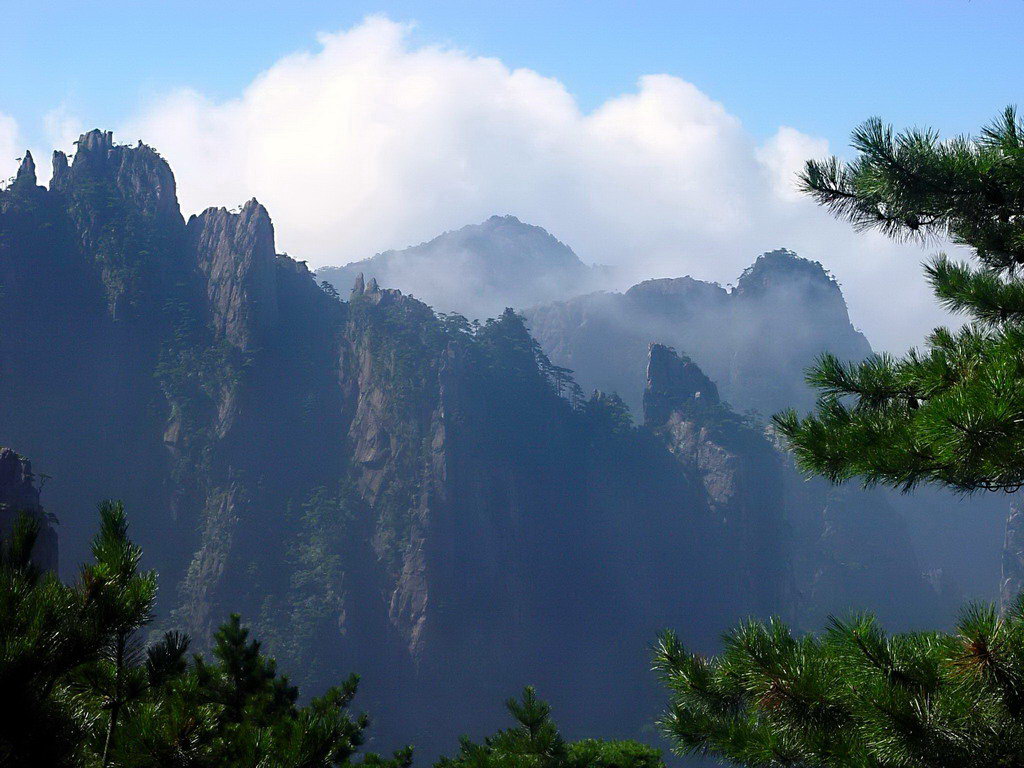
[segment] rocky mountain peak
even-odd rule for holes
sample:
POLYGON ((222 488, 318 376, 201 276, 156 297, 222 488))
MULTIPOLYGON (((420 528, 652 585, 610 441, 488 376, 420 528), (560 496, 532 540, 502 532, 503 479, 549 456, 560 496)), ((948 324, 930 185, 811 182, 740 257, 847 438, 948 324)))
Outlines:
POLYGON ((105 153, 113 150, 113 132, 94 129, 82 135, 75 143, 79 153, 105 153))
POLYGON ((152 148, 140 142, 134 146, 114 144, 112 131, 93 130, 84 134, 75 142, 77 149, 70 167, 67 171, 62 167, 67 161, 62 155, 54 153, 54 174, 50 188, 65 192, 86 189, 97 183, 112 185, 124 200, 128 200, 143 213, 163 219, 181 220, 174 176, 167 162, 152 148))
POLYGON ((389 250, 341 267, 322 267, 317 271, 318 279, 327 281, 340 291, 347 290, 359 273, 419 298, 437 310, 447 312, 455 311, 476 318, 495 316, 508 306, 522 308, 606 287, 610 279, 607 268, 588 266, 570 248, 541 227, 525 223, 511 215, 494 215, 482 222, 446 232, 426 242, 400 250, 389 250))
POLYGON ((493 227, 502 225, 517 226, 524 228, 534 228, 523 222, 515 216, 510 214, 502 215, 495 214, 489 217, 483 224, 483 226, 489 226, 493 227))
POLYGON ((657 426, 665 423, 673 411, 718 405, 720 401, 718 390, 714 382, 706 376, 694 362, 684 355, 679 355, 673 348, 653 342, 649 347, 646 388, 644 394, 644 421, 649 426, 657 426))
POLYGON ((790 287, 800 287, 806 290, 814 290, 843 299, 837 283, 819 262, 800 257, 793 251, 781 248, 761 254, 741 275, 733 292, 739 296, 763 295, 773 291, 790 287))
POLYGON ((682 277, 650 279, 633 286, 626 291, 625 296, 628 302, 642 305, 649 311, 660 311, 677 312, 682 309, 689 313, 707 313, 721 308, 729 300, 729 293, 717 283, 708 282, 686 276, 682 277))
POLYGON ((31 152, 26 150, 25 154, 19 166, 14 183, 17 186, 26 186, 35 187, 37 182, 36 167, 31 152))
POLYGON ((255 345, 262 330, 276 322, 278 311, 275 269, 277 261, 273 225, 266 209, 256 199, 251 199, 236 213, 223 208, 211 208, 189 219, 186 229, 191 244, 195 251, 198 265, 205 278, 216 333, 240 349, 248 349, 255 345))

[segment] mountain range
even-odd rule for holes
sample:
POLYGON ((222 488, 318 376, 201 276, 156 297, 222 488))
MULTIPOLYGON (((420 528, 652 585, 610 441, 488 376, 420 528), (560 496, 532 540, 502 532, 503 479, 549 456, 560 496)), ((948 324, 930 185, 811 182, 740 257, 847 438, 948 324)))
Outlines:
MULTIPOLYGON (((365 271, 342 290, 321 285, 305 264, 277 252, 271 215, 254 199, 235 213, 219 207, 183 218, 170 166, 149 146, 118 146, 109 132, 93 131, 80 137, 73 160, 56 151, 49 187, 39 186, 30 154, 0 198, 0 440, 50 476, 43 501, 55 524, 64 574, 85 558, 97 500, 123 498, 148 564, 161 572, 160 625, 189 630, 200 650, 227 613, 239 611, 286 670, 313 692, 353 671, 360 671, 379 746, 415 742, 426 759, 452 747, 461 733, 479 736, 501 724, 503 699, 530 682, 555 706, 567 734, 642 735, 661 704, 646 651, 659 629, 676 626, 694 647, 714 651, 719 634, 740 616, 780 614, 802 625, 856 605, 869 607, 900 627, 938 623, 956 597, 920 566, 908 527, 883 494, 804 481, 764 421, 736 411, 807 402, 793 367, 822 345, 857 358, 870 350, 849 323, 838 287, 818 266, 779 251, 760 258, 732 292, 687 278, 566 301, 526 280, 491 306, 546 299, 557 302, 472 323, 458 314, 443 314, 365 271)), ((506 217, 438 238, 465 243, 493 234, 499 263, 516 253, 517 234, 561 255, 558 268, 584 276, 558 290, 574 291, 593 274, 546 232, 506 217)), ((25 459, 0 452, 0 496, 44 515, 25 459)))

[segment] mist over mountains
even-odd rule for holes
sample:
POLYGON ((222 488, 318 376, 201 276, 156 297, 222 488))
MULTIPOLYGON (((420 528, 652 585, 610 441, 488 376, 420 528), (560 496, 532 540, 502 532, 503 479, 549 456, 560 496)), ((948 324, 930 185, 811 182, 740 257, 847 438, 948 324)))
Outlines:
POLYGON ((533 335, 556 364, 572 369, 584 389, 619 393, 638 415, 648 343, 655 341, 686 351, 722 388, 724 397, 741 411, 756 410, 764 416, 789 407, 809 409, 814 400, 803 380, 803 372, 821 352, 830 351, 846 360, 861 360, 872 352, 866 338, 852 326, 840 287, 819 263, 809 261, 784 248, 763 254, 743 273, 733 289, 687 277, 646 280, 621 293, 607 291, 615 280, 611 269, 585 265, 572 250, 543 229, 526 224, 511 216, 494 216, 481 224, 446 233, 428 242, 399 251, 390 251, 340 267, 322 267, 315 273, 345 296, 360 275, 381 285, 397 286, 442 312, 455 312, 473 319, 497 315, 508 306, 524 313, 533 335))
POLYGON ((457 312, 471 319, 482 319, 498 315, 507 307, 522 308, 613 286, 613 274, 610 268, 584 264, 571 249, 540 227, 529 225, 510 215, 491 217, 482 223, 442 234, 427 242, 398 251, 389 251, 340 267, 320 267, 316 273, 318 278, 329 282, 345 296, 361 273, 367 281, 375 278, 380 285, 400 286, 403 291, 420 299, 439 312, 457 312))
MULTIPOLYGON (((85 553, 96 500, 123 497, 149 564, 161 571, 160 625, 191 631, 199 649, 228 612, 241 612, 285 669, 313 691, 356 670, 383 746, 415 742, 428 758, 452 747, 462 732, 479 735, 501 724, 501 701, 528 682, 554 703, 567 734, 642 735, 662 699, 648 671, 647 647, 661 627, 677 626, 694 646, 710 651, 737 616, 779 614, 804 627, 853 606, 868 607, 897 628, 940 624, 960 598, 953 584, 932 570, 975 557, 998 589, 998 551, 947 553, 917 534, 882 492, 803 481, 763 420, 742 414, 807 403, 799 369, 824 348, 856 360, 871 349, 850 323, 839 286, 816 264, 779 250, 761 256, 731 290, 687 278, 647 281, 623 293, 592 293, 606 273, 586 265, 552 235, 510 217, 499 217, 317 277, 301 262, 278 252, 270 213, 254 199, 235 212, 215 207, 184 220, 169 164, 151 147, 117 145, 108 131, 83 134, 73 159, 55 152, 50 186, 39 186, 30 154, 0 200, 0 440, 52 478, 41 501, 57 518, 61 569, 72 569, 85 553), (493 316, 478 324, 436 312, 449 300, 451 310, 493 316), (337 280, 337 290, 323 290, 316 278, 337 280)), ((27 465, 4 452, 0 495, 21 493, 27 465)))

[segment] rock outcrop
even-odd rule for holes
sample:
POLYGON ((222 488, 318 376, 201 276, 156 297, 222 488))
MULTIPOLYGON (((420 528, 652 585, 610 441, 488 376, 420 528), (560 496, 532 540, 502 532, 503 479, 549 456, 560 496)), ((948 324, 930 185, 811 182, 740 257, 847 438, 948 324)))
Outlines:
POLYGON ((687 357, 678 355, 670 348, 661 344, 650 344, 644 395, 644 420, 647 425, 665 423, 674 411, 700 406, 711 408, 720 404, 717 386, 687 357))
POLYGON ((0 448, 0 536, 8 536, 20 515, 27 515, 38 521, 39 533, 32 555, 33 562, 41 568, 49 570, 57 570, 58 548, 57 536, 50 518, 41 507, 39 487, 29 461, 8 448, 0 448))
POLYGON ((1020 494, 1017 494, 1010 508, 1006 523, 1001 566, 1001 576, 999 597, 1001 608, 1007 611, 1024 589, 1024 508, 1020 494))
POLYGON ((276 291, 276 258, 273 226, 265 208, 254 199, 246 203, 239 213, 231 213, 223 208, 212 208, 190 218, 187 227, 190 247, 197 253, 199 267, 205 279, 214 333, 239 349, 247 351, 259 345, 261 332, 277 323, 278 309, 276 291))
POLYGON ((14 180, 14 184, 24 187, 35 187, 37 182, 36 171, 36 167, 31 152, 26 151, 20 164, 14 180))
POLYGON ((751 426, 719 401, 716 385, 691 360, 660 344, 651 344, 644 400, 644 425, 658 436, 678 460, 700 478, 727 551, 719 554, 741 574, 740 588, 756 598, 756 611, 763 615, 768 613, 795 615, 787 525, 782 500, 781 459, 755 427, 751 426))

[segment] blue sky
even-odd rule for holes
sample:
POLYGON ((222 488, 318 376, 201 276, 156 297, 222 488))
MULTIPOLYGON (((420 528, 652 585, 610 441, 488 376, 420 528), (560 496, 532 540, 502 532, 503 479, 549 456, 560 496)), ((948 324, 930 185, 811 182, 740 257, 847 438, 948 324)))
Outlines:
POLYGON ((42 135, 42 115, 61 105, 91 125, 115 125, 140 104, 173 87, 188 86, 221 98, 234 95, 259 72, 288 52, 313 46, 315 33, 349 28, 369 13, 384 13, 396 20, 418 22, 413 36, 420 42, 448 44, 561 79, 586 110, 632 87, 641 74, 666 72, 682 77, 725 104, 755 136, 766 136, 783 123, 842 144, 852 125, 875 113, 900 124, 926 123, 947 131, 968 131, 990 118, 1002 105, 1019 101, 1024 77, 1019 51, 1024 34, 1024 3, 1020 0, 754 1, 676 2, 412 2, 351 3, 266 0, 186 2, 97 2, 1 0, 4 60, 0 76, 0 110, 14 117, 34 145, 42 135))
POLYGON ((219 2, 30 2, 0 0, 0 25, 5 31, 0 72, 0 179, 10 176, 22 148, 32 148, 46 179, 46 156, 55 144, 66 150, 82 129, 113 128, 119 141, 145 140, 171 163, 185 215, 212 205, 231 207, 257 196, 275 220, 278 248, 317 265, 342 263, 426 240, 440 232, 507 212, 544 227, 574 248, 584 261, 613 265, 626 281, 684 274, 728 284, 761 252, 783 246, 825 264, 842 282, 853 320, 878 348, 900 351, 945 319, 920 272, 928 250, 853 231, 794 191, 793 176, 807 158, 845 150, 851 127, 876 114, 900 126, 929 125, 947 134, 976 131, 1006 105, 1022 100, 1024 0, 830 0, 678 2, 399 2, 357 3, 254 0, 219 2))

